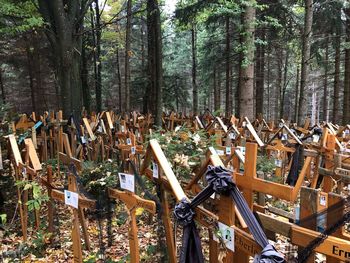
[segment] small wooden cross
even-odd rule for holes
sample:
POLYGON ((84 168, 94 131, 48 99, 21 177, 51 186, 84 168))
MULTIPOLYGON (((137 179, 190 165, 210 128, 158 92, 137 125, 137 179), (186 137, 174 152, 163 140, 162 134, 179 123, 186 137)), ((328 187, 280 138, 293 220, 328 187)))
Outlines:
POLYGON ((139 247, 138 239, 137 235, 136 212, 136 208, 143 208, 154 215, 156 211, 156 206, 154 201, 146 200, 130 192, 125 192, 114 189, 109 188, 108 193, 110 198, 119 199, 125 204, 127 208, 131 218, 129 232, 129 241, 130 249, 131 263, 136 263, 140 262, 139 247))

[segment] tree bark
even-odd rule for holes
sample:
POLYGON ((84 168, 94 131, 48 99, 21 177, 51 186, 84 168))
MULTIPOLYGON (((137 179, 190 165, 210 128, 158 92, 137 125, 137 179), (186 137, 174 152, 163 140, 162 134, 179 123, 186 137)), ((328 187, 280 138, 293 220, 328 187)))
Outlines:
POLYGON ((337 30, 337 35, 335 41, 336 41, 335 46, 335 64, 334 79, 333 100, 333 114, 332 119, 333 123, 338 123, 339 121, 340 113, 339 115, 340 109, 340 103, 339 99, 340 89, 340 67, 341 53, 340 49, 341 43, 341 39, 339 30, 337 30))
POLYGON ((326 42, 325 59, 325 67, 324 80, 323 99, 323 120, 328 122, 328 98, 328 69, 329 51, 329 37, 327 34, 326 38, 326 42))
POLYGON ((298 64, 297 67, 296 77, 295 88, 295 93, 294 110, 294 120, 297 124, 298 120, 298 109, 299 93, 299 85, 300 69, 298 64))
POLYGON ((162 47, 161 26, 159 5, 157 0, 147 0, 147 18, 148 40, 148 59, 149 81, 150 93, 146 96, 152 96, 153 100, 155 97, 155 103, 150 104, 151 111, 155 118, 155 125, 161 128, 162 122, 162 93, 163 79, 162 56, 162 47))
POLYGON ((122 82, 120 68, 119 54, 119 50, 117 47, 116 52, 116 60, 117 74, 118 92, 118 107, 120 114, 122 111, 122 82))
POLYGON ((283 80, 282 90, 281 94, 280 105, 280 119, 283 119, 284 117, 284 112, 285 96, 288 84, 288 74, 289 56, 289 51, 287 48, 286 52, 284 65, 283 80))
POLYGON ((252 120, 254 119, 254 61, 254 46, 255 14, 255 0, 248 0, 246 4, 243 16, 243 26, 244 30, 243 35, 243 47, 246 49, 244 53, 243 60, 241 63, 240 103, 240 117, 247 117, 252 120))
POLYGON ((130 112, 130 66, 131 46, 131 37, 132 23, 131 25, 132 17, 132 0, 128 0, 127 3, 127 20, 126 29, 125 50, 125 75, 124 82, 125 82, 124 86, 125 90, 124 107, 123 107, 126 113, 130 112))
MULTIPOLYGON (((256 108, 256 112, 257 118, 259 114, 260 115, 262 116, 264 107, 263 108, 264 96, 264 87, 265 73, 264 69, 265 63, 265 46, 261 44, 260 43, 257 47, 256 58, 256 108)), ((259 33, 259 38, 264 41, 265 39, 265 32, 264 28, 263 28, 258 31, 259 33)))
POLYGON ((96 66, 97 70, 96 89, 96 108, 98 112, 101 112, 102 108, 102 73, 101 52, 101 15, 100 13, 98 0, 95 0, 95 13, 96 21, 95 25, 96 39, 96 60, 97 58, 96 66))
POLYGON ((213 74, 213 84, 214 100, 214 111, 216 111, 220 109, 220 105, 219 100, 220 98, 218 84, 218 74, 217 69, 218 68, 214 67, 213 74))
POLYGON ((30 91, 31 97, 32 111, 35 112, 36 112, 35 93, 34 74, 34 70, 33 72, 34 66, 33 60, 34 62, 33 53, 33 47, 29 46, 29 44, 27 44, 26 47, 27 59, 29 82, 30 91))
POLYGON ((266 109, 267 119, 270 120, 271 118, 271 105, 270 94, 271 86, 270 88, 271 80, 271 56, 270 58, 271 50, 271 44, 269 44, 267 52, 267 72, 267 111, 266 109))
POLYGON ((84 106, 88 113, 89 112, 91 111, 91 99, 90 88, 88 84, 88 76, 87 57, 85 45, 83 45, 82 50, 82 56, 81 75, 82 88, 83 104, 84 106))
POLYGON ((312 34, 313 12, 313 0, 304 0, 305 5, 305 9, 304 28, 302 42, 302 59, 301 72, 300 91, 298 113, 298 124, 301 125, 304 121, 307 115, 307 107, 308 97, 306 93, 308 87, 309 77, 310 54, 311 38, 312 34))
POLYGON ((1 67, 0 68, 0 80, 1 96, 3 105, 5 102, 6 104, 6 98, 4 89, 4 85, 3 81, 2 74, 3 73, 1 67))
MULTIPOLYGON (((344 85, 344 91, 343 108, 342 113, 343 111, 343 117, 342 119, 343 125, 349 124, 350 122, 350 70, 350 49, 346 47, 345 51, 344 68, 345 66, 344 85)), ((346 42, 350 42, 350 8, 343 9, 346 16, 346 42)))
POLYGON ((277 77, 274 97, 274 119, 276 123, 278 122, 279 118, 280 109, 281 99, 282 87, 283 69, 283 65, 282 61, 283 57, 283 50, 279 48, 277 50, 276 48, 277 72, 277 77))
POLYGON ((192 53, 192 79, 193 99, 193 114, 196 115, 198 114, 198 90, 196 78, 197 72, 196 52, 197 47, 196 46, 196 30, 195 25, 192 25, 191 31, 191 35, 192 53))
POLYGON ((56 71, 60 91, 61 101, 60 105, 63 109, 65 119, 72 113, 79 119, 82 102, 81 79, 80 74, 81 52, 82 45, 81 41, 82 37, 82 25, 84 16, 90 2, 81 0, 70 1, 56 0, 47 1, 45 0, 38 0, 39 10, 45 21, 49 26, 46 32, 54 54, 56 71))
POLYGON ((231 65, 231 60, 230 56, 231 44, 230 23, 230 19, 227 15, 226 20, 226 70, 226 77, 225 82, 226 90, 225 95, 226 93, 226 99, 225 114, 228 119, 231 116, 232 112, 232 95, 231 78, 232 74, 231 65))

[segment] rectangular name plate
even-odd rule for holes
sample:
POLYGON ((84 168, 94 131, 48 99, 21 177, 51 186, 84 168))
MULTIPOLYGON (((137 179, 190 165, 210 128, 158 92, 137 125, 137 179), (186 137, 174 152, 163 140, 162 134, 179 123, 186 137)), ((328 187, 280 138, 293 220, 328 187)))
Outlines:
POLYGON ((66 190, 65 189, 64 194, 65 204, 73 207, 77 209, 78 209, 78 202, 79 198, 77 193, 66 190))

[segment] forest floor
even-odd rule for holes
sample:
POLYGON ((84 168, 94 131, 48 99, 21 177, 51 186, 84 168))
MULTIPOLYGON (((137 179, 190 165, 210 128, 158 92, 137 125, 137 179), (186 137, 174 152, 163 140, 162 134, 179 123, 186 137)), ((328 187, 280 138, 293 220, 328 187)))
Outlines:
MULTIPOLYGON (((6 224, 0 225, 0 262, 73 262, 73 255, 71 231, 73 217, 71 208, 55 201, 54 223, 55 231, 51 236, 47 230, 48 225, 47 214, 47 207, 44 203, 40 208, 40 229, 34 229, 34 214, 29 212, 28 225, 28 240, 24 242, 22 237, 21 224, 17 203, 17 190, 13 176, 9 174, 8 163, 6 168, 0 175, 0 190, 5 202, 0 208, 0 214, 7 214, 6 224)), ((118 201, 113 203, 114 211, 110 221, 105 216, 99 221, 95 213, 86 211, 86 217, 91 250, 86 251, 82 237, 82 245, 84 262, 91 263, 96 262, 117 263, 128 262, 130 258, 128 233, 129 229, 129 216, 123 203, 118 201), (108 235, 107 226, 109 221, 110 231, 108 235)), ((146 211, 137 211, 138 238, 141 263, 167 262, 166 244, 162 221, 155 216, 151 216, 146 211)), ((276 249, 291 258, 296 256, 296 247, 289 245, 288 239, 279 236, 275 245, 276 249)), ((209 244, 208 231, 198 226, 204 253, 207 260, 209 256, 209 244)), ((182 228, 177 227, 175 236, 178 250, 181 246, 182 228)), ((323 256, 317 255, 317 262, 325 262, 323 256)))
MULTIPOLYGON (((0 210, 0 214, 6 214, 6 223, 0 226, 0 262, 73 262, 73 245, 71 235, 72 219, 73 221, 72 209, 59 202, 54 202, 55 209, 54 216, 54 224, 55 230, 51 236, 47 229, 48 224, 47 215, 47 207, 44 203, 40 208, 40 229, 34 229, 34 213, 29 213, 28 222, 28 239, 24 242, 22 237, 21 222, 17 204, 17 191, 14 179, 9 173, 9 169, 2 171, 0 182, 0 191, 5 201, 0 210)), ((83 261, 88 263, 97 262, 103 262, 110 263, 115 262, 120 263, 129 261, 129 240, 128 235, 129 227, 128 214, 123 203, 117 202, 114 206, 114 212, 110 221, 111 229, 110 235, 107 234, 107 218, 102 218, 100 227, 96 215, 86 210, 86 217, 88 228, 88 233, 91 246, 91 251, 86 251, 82 237, 83 261), (108 247, 108 235, 111 239, 111 245, 108 247), (101 259, 101 247, 104 251, 103 256, 104 260, 101 259), (100 241, 100 228, 102 230, 102 242, 100 241)), ((166 246, 164 230, 159 229, 159 220, 156 215, 151 217, 147 212, 141 211, 137 219, 139 245, 141 262, 167 262, 166 257, 166 246)), ((208 240, 207 231, 200 231, 202 238, 202 243, 206 256, 208 256, 208 240)), ((181 246, 182 229, 177 228, 176 240, 179 249, 181 246)))

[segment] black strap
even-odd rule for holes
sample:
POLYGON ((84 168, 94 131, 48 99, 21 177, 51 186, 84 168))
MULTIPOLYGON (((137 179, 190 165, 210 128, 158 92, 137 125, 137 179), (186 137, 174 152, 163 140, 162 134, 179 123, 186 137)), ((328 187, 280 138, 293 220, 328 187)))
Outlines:
POLYGON ((174 213, 176 219, 180 224, 184 226, 183 235, 183 241, 180 256, 180 263, 197 262, 204 262, 200 241, 193 219, 195 214, 193 209, 211 196, 214 192, 223 195, 230 195, 233 199, 237 207, 254 238, 263 249, 262 253, 256 256, 254 262, 258 262, 265 263, 269 262, 284 263, 285 261, 283 257, 277 252, 273 246, 269 244, 268 240, 265 234, 257 220, 248 206, 243 196, 232 179, 231 172, 220 166, 208 166, 206 174, 206 179, 208 182, 208 186, 204 189, 190 202, 185 199, 182 200, 175 206, 174 213), (193 235, 189 234, 193 231, 193 235))
POLYGON ((291 186, 295 186, 296 182, 297 182, 303 161, 303 146, 302 146, 298 144, 295 148, 295 152, 293 153, 292 158, 293 158, 291 168, 287 177, 286 183, 291 186))

